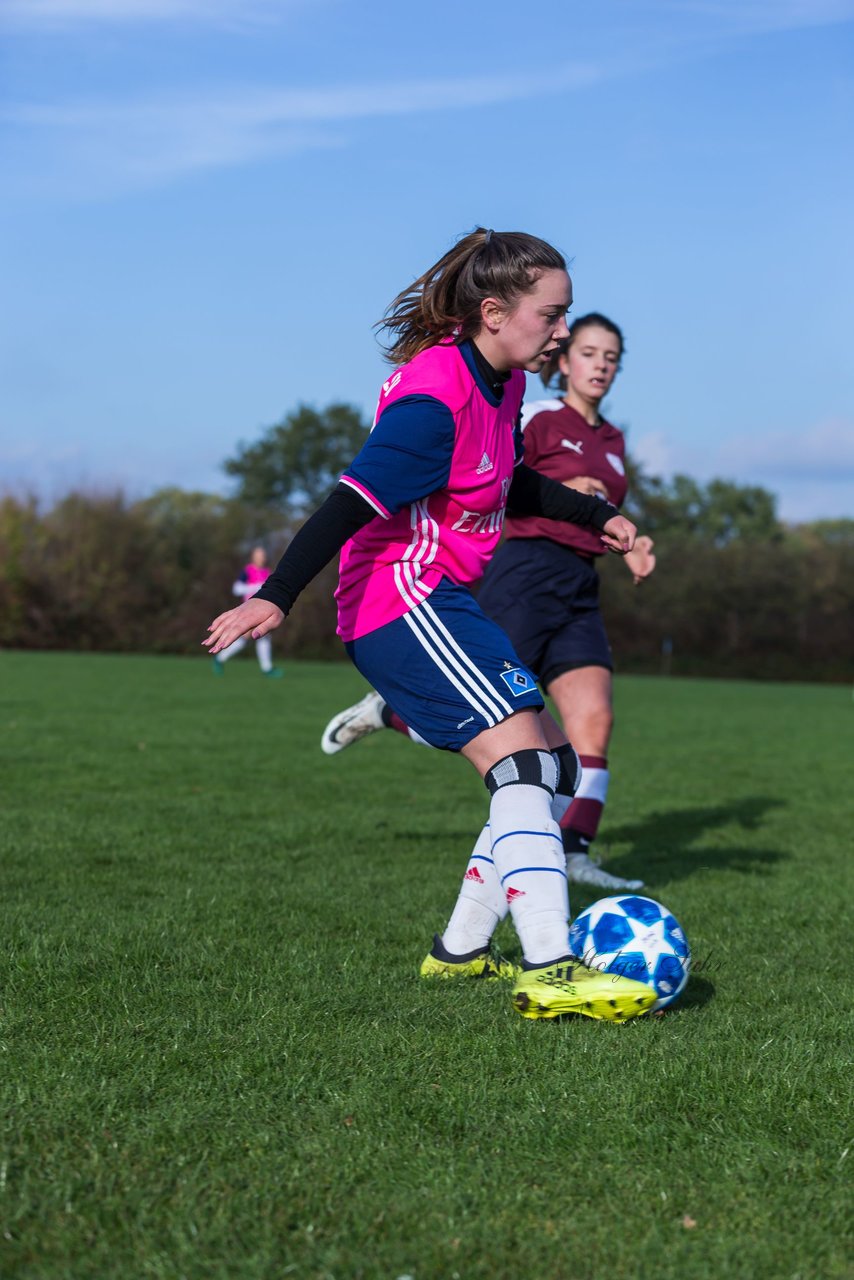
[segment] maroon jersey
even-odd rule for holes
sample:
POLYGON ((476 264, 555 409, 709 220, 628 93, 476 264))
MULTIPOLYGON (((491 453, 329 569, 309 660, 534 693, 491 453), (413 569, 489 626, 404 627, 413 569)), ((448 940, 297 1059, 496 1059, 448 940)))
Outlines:
MULTIPOLYGON (((624 462, 625 444, 622 432, 603 419, 595 428, 559 398, 532 402, 524 407, 522 417, 525 463, 543 474, 561 482, 582 477, 590 477, 602 483, 607 499, 619 508, 625 499, 627 487, 624 462)), ((598 530, 538 516, 513 517, 508 514, 505 521, 505 533, 507 538, 548 538, 587 556, 604 554, 606 550, 598 530)))

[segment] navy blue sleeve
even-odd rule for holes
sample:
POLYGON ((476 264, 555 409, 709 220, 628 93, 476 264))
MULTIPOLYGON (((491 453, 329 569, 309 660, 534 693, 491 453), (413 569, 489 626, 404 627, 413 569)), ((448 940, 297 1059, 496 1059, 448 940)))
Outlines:
POLYGON ((419 499, 444 488, 449 481, 455 438, 455 422, 450 409, 438 399, 425 396, 411 396, 395 401, 384 410, 358 455, 341 476, 344 483, 351 483, 369 499, 373 498, 386 513, 393 514, 419 499))

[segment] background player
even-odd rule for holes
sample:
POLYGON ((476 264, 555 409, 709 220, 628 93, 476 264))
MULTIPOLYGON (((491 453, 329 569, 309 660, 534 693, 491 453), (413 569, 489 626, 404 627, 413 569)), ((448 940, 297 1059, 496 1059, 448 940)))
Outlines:
MULTIPOLYGON (((482 609, 504 629, 523 661, 533 670, 558 710, 565 734, 579 754, 584 774, 577 793, 561 820, 569 881, 611 890, 642 888, 643 881, 621 879, 600 868, 588 855, 605 806, 609 780, 607 758, 613 722, 611 653, 599 607, 599 583, 594 561, 605 551, 594 530, 540 516, 518 514, 510 509, 505 524, 505 539, 487 568, 478 597, 482 609)), ((554 384, 564 395, 526 405, 522 412, 526 464, 578 491, 598 495, 620 507, 626 496, 624 434, 601 416, 599 409, 619 369, 625 345, 618 325, 598 312, 575 319, 570 332, 545 363, 540 376, 547 387, 554 384)), ((378 728, 391 727, 414 736, 374 692, 329 721, 320 744, 330 755, 378 728)), ((640 536, 624 559, 637 585, 655 568, 652 539, 640 536)))
POLYGON ((440 962, 463 975, 479 960, 481 974, 490 973, 490 933, 507 901, 522 948, 524 971, 515 984, 514 1005, 525 1017, 552 1017, 567 1011, 616 1021, 648 1011, 652 995, 645 985, 588 970, 568 955, 568 901, 561 833, 553 814, 560 773, 567 770, 568 743, 557 756, 550 750, 538 714, 543 704, 534 677, 519 661, 504 633, 483 614, 467 587, 480 577, 497 544, 508 499, 518 510, 592 525, 605 545, 620 553, 631 550, 635 527, 603 500, 568 489, 523 465, 516 425, 524 388, 523 369, 538 371, 568 332, 564 318, 572 298, 564 259, 550 244, 521 233, 495 233, 479 228, 461 241, 393 301, 384 324, 395 337, 388 353, 397 370, 383 385, 373 431, 331 495, 294 538, 274 573, 252 599, 213 620, 205 643, 215 655, 243 635, 263 636, 281 623, 303 588, 342 547, 337 593, 340 635, 358 670, 409 725, 433 745, 460 752, 479 772, 489 791, 490 857, 482 864, 488 893, 473 953, 446 950, 440 962))
MULTIPOLYGON (((255 545, 250 554, 250 560, 243 568, 232 588, 232 593, 245 600, 254 595, 269 577, 271 571, 267 565, 267 556, 265 548, 261 545, 255 545)), ((262 673, 269 678, 280 678, 283 673, 281 669, 273 665, 272 654, 272 642, 270 636, 265 635, 256 639, 256 654, 262 673)), ((212 659, 213 671, 218 675, 223 674, 224 663, 244 648, 248 642, 247 636, 241 636, 212 659)))

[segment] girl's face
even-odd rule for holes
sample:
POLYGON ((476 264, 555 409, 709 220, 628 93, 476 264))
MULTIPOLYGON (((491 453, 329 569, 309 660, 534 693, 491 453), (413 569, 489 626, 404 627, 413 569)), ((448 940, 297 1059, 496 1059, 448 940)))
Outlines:
POLYGON ((511 306, 489 298, 482 305, 483 325, 476 338, 487 358, 498 369, 522 368, 538 373, 560 340, 568 336, 566 314, 572 302, 572 287, 568 274, 563 270, 551 269, 542 273, 531 290, 511 306))
POLYGON ((620 342, 615 334, 599 325, 590 325, 584 327, 575 337, 567 353, 560 357, 559 370, 567 379, 568 387, 586 399, 595 402, 601 401, 609 390, 619 368, 621 356, 620 342))

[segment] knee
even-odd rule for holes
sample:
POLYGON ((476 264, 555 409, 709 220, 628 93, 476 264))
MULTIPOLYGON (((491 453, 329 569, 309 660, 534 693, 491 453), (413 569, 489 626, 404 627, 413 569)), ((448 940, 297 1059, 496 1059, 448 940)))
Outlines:
POLYGON ((558 780, 558 765, 551 751, 535 749, 522 749, 502 758, 485 773, 484 782, 492 797, 500 788, 516 785, 537 786, 548 792, 553 797, 557 788, 558 780))

